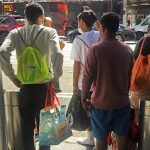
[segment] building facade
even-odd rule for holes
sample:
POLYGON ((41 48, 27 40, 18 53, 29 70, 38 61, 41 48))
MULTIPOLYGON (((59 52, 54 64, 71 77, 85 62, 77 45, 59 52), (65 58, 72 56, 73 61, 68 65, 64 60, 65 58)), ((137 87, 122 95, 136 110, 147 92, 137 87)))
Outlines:
POLYGON ((150 0, 127 0, 127 18, 131 18, 132 22, 133 25, 138 24, 148 15, 150 14, 150 0))

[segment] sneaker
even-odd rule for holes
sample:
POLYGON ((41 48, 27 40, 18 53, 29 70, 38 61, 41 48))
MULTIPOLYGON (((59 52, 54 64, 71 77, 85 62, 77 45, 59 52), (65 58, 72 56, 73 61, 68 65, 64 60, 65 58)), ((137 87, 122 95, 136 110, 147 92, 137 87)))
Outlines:
POLYGON ((90 138, 84 137, 86 138, 79 138, 78 140, 78 144, 85 145, 94 146, 95 145, 94 138, 90 138))

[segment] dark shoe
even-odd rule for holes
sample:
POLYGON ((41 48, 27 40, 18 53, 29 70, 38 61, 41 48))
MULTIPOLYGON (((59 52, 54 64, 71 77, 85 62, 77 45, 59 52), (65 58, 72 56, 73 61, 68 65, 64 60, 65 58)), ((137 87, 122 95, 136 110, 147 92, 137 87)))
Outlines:
POLYGON ((54 91, 57 93, 59 93, 63 91, 60 89, 55 89, 54 87, 54 91))

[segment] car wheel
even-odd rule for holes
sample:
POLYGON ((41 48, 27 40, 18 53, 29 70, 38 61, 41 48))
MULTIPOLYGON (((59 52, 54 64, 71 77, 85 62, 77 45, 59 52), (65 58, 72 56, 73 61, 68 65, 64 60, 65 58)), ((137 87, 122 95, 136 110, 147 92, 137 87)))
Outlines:
POLYGON ((117 34, 116 37, 118 40, 124 42, 125 40, 124 41, 124 36, 120 34, 117 34))
POLYGON ((0 32, 0 44, 1 46, 7 36, 8 34, 8 32, 0 32))
POLYGON ((136 32, 136 40, 140 40, 144 35, 144 33, 140 32, 136 32))
POLYGON ((73 28, 67 28, 65 32, 65 35, 68 39, 68 36, 69 32, 73 31, 73 28))

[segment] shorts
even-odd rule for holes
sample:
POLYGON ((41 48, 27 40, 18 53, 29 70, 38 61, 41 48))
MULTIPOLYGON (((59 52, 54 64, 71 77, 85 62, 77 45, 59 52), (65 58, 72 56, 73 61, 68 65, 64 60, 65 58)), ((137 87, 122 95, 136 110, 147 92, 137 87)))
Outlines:
POLYGON ((118 135, 118 136, 122 136, 127 137, 129 136, 129 131, 131 119, 131 110, 130 105, 128 105, 119 109, 111 110, 106 110, 98 109, 94 107, 92 108, 91 113, 91 118, 93 134, 96 139, 102 140, 106 140, 109 133, 112 131, 118 135))

